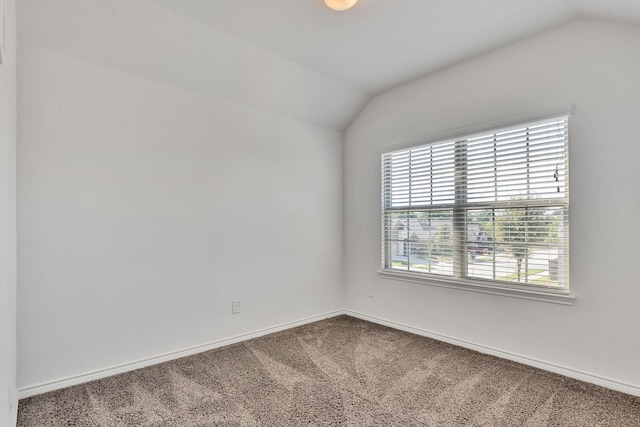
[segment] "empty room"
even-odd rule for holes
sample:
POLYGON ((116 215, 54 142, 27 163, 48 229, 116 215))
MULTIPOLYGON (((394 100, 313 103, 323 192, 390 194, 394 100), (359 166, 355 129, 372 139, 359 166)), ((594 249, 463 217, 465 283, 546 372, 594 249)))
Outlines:
POLYGON ((627 0, 0 0, 0 426, 640 426, 640 251, 640 131, 640 2, 627 0))

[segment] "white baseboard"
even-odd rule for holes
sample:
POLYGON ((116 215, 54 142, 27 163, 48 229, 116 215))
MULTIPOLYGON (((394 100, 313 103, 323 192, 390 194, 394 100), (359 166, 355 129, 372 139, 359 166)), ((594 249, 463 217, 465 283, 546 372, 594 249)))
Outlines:
POLYGON ((252 332, 238 335, 209 343, 152 357, 107 368, 101 369, 48 382, 21 388, 18 392, 18 398, 21 399, 68 387, 127 372, 203 352, 244 341, 299 326, 344 314, 344 310, 338 310, 327 313, 277 325, 252 332))
POLYGON ((640 397, 640 387, 635 385, 611 379, 559 365, 512 353, 486 346, 444 335, 392 321, 345 309, 344 314, 367 321, 379 324, 400 330, 431 338, 461 347, 477 351, 486 354, 513 361, 582 381, 593 384, 624 393, 640 397))
POLYGON ((250 333, 242 334, 210 343, 140 360, 44 383, 21 388, 17 394, 20 399, 84 383, 184 357, 251 339, 314 322, 341 315, 346 315, 389 327, 427 337, 501 358, 513 361, 621 392, 640 397, 640 387, 630 384, 566 367, 497 349, 407 325, 397 322, 349 310, 337 310, 319 315, 258 330, 250 333))

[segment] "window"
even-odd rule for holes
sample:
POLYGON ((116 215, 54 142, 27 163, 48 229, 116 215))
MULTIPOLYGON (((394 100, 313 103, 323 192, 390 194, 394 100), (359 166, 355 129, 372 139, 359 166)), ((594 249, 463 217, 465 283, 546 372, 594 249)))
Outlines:
POLYGON ((569 289, 568 166, 568 117, 563 116, 439 142, 388 153, 382 154, 383 248, 383 274, 409 275, 419 279, 452 281, 459 285, 484 286, 548 293, 567 294, 569 289))

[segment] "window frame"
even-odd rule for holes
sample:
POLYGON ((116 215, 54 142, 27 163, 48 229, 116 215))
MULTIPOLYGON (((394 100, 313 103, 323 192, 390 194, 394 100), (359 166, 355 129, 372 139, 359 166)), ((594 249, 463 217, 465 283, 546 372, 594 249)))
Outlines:
MULTIPOLYGON (((482 128, 467 128, 451 133, 457 136, 446 136, 432 139, 429 143, 417 143, 387 151, 381 152, 381 232, 382 266, 378 273, 380 278, 404 281, 482 293, 569 305, 573 304, 575 298, 571 293, 568 285, 569 273, 569 237, 560 245, 565 253, 563 263, 566 273, 566 284, 564 288, 508 282, 491 279, 471 278, 467 269, 467 242, 468 225, 465 218, 461 224, 459 212, 454 217, 452 233, 457 234, 457 240, 451 244, 460 252, 453 257, 453 264, 462 277, 443 275, 416 271, 396 269, 389 267, 390 263, 387 244, 392 241, 387 239, 389 230, 385 226, 385 216, 390 211, 397 211, 397 209, 388 209, 385 190, 385 156, 395 153, 431 147, 453 142, 457 151, 462 146, 466 150, 469 140, 480 135, 496 134, 510 128, 534 126, 538 122, 557 120, 566 120, 566 133, 563 143, 563 150, 566 154, 565 164, 566 180, 565 197, 553 201, 552 206, 561 205, 564 210, 564 223, 568 236, 569 200, 569 122, 571 111, 563 110, 556 113, 494 122, 482 128)), ((465 217, 471 211, 473 203, 459 206, 460 176, 464 177, 463 188, 468 185, 466 170, 469 164, 466 158, 456 151, 455 169, 456 173, 456 195, 454 203, 447 205, 464 212, 465 217), (464 169, 461 174, 459 168, 464 169)), ((546 198, 541 201, 537 200, 524 200, 521 204, 497 201, 477 204, 485 208, 496 209, 502 206, 540 206, 549 204, 552 199, 546 198)), ((404 211, 423 211, 432 212, 439 206, 433 205, 429 208, 413 208, 409 205, 404 211)))

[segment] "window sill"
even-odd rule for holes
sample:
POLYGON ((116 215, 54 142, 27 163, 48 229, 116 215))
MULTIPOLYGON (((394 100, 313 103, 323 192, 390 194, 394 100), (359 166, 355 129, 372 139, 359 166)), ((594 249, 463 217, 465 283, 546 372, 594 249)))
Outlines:
POLYGON ((415 273, 391 270, 381 270, 377 272, 380 278, 404 281, 428 285, 502 296, 523 299, 566 305, 573 305, 575 298, 566 291, 554 290, 545 290, 517 289, 510 287, 487 284, 474 281, 447 277, 427 276, 421 273, 415 273))

